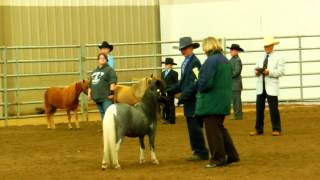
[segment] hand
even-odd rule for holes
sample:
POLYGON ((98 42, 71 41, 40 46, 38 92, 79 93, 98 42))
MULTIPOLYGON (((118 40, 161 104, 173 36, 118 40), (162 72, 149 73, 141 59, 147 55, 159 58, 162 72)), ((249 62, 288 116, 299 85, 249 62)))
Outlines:
POLYGON ((115 95, 110 95, 109 94, 108 99, 113 100, 114 96, 115 95))
POLYGON ((91 96, 92 95, 88 94, 87 98, 90 102, 91 98, 91 96))
POLYGON ((269 74, 269 70, 268 69, 264 69, 263 74, 266 76, 270 75, 269 74))
POLYGON ((259 72, 256 68, 255 73, 255 75, 258 76, 261 74, 259 72))

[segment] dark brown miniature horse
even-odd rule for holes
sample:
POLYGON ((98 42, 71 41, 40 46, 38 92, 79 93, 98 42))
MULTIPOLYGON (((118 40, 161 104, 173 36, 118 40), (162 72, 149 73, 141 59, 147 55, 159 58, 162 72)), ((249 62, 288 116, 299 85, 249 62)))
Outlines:
POLYGON ((72 84, 64 88, 56 87, 51 87, 45 91, 45 96, 44 94, 45 102, 45 112, 47 116, 48 128, 49 129, 55 129, 55 126, 54 121, 52 117, 53 115, 56 111, 56 109, 66 109, 68 116, 68 126, 71 130, 72 128, 70 111, 74 111, 75 117, 76 128, 80 128, 78 120, 77 110, 79 102, 79 96, 81 92, 84 92, 86 95, 88 91, 88 81, 84 80, 83 80, 72 84))

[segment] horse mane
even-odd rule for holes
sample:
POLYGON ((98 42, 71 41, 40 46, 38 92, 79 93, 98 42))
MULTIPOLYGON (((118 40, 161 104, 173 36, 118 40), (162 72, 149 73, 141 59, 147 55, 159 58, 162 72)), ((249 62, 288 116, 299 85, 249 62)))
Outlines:
POLYGON ((68 92, 69 96, 68 95, 68 99, 72 102, 78 101, 78 98, 82 91, 83 91, 82 88, 82 83, 84 83, 84 81, 79 81, 77 82, 76 82, 64 88, 64 91, 68 92))
POLYGON ((142 108, 145 113, 146 113, 147 117, 153 120, 155 120, 157 119, 157 115, 159 112, 159 107, 157 91, 157 87, 153 84, 150 85, 150 86, 145 92, 142 98, 142 108))
POLYGON ((143 78, 139 80, 136 84, 132 85, 132 87, 134 94, 137 98, 139 98, 143 97, 144 93, 144 90, 147 88, 148 84, 148 78, 143 78))

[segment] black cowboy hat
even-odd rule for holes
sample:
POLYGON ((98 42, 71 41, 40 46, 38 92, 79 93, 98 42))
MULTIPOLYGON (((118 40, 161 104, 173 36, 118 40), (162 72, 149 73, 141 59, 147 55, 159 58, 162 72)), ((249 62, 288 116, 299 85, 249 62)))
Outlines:
POLYGON ((173 62, 175 61, 171 58, 166 58, 164 63, 163 61, 162 64, 168 64, 177 65, 177 64, 173 62))
POLYGON ((229 48, 227 49, 234 50, 232 49, 237 50, 241 52, 245 52, 244 51, 238 44, 232 44, 231 47, 226 47, 229 48))
POLYGON ((181 50, 191 46, 195 49, 199 47, 201 45, 198 43, 192 43, 192 38, 190 37, 183 37, 179 39, 179 50, 181 50))
POLYGON ((106 48, 110 49, 110 53, 113 49, 113 45, 109 44, 107 41, 103 41, 101 45, 98 46, 100 50, 102 48, 106 48))

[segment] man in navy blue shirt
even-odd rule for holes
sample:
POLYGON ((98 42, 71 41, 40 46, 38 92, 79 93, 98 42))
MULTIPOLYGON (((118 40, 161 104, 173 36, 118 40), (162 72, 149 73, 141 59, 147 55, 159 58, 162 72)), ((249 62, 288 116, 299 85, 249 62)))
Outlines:
POLYGON ((193 50, 194 49, 199 47, 199 43, 193 43, 191 37, 182 37, 179 41, 179 49, 181 53, 185 58, 181 66, 181 78, 177 86, 176 86, 170 90, 176 92, 181 92, 181 96, 179 98, 178 104, 184 104, 184 113, 185 117, 186 117, 190 143, 193 154, 188 160, 208 160, 208 151, 206 147, 203 132, 203 122, 201 118, 195 116, 195 108, 196 98, 195 96, 197 92, 195 85, 195 82, 197 79, 195 72, 195 70, 199 70, 201 66, 199 59, 194 55, 193 50))

